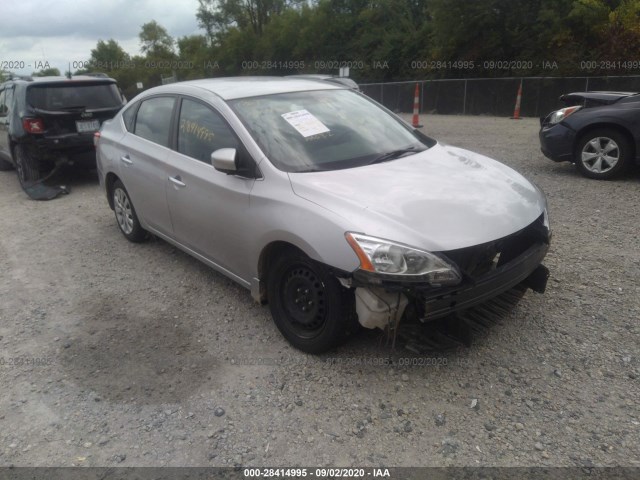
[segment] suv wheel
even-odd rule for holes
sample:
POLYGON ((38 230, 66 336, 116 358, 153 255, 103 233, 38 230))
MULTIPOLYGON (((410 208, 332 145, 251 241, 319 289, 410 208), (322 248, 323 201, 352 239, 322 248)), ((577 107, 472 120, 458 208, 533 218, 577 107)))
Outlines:
POLYGON ((328 350, 345 340, 357 325, 357 318, 355 313, 353 293, 343 288, 335 277, 328 272, 327 268, 299 252, 279 256, 271 265, 267 280, 268 298, 273 319, 277 327, 286 339, 295 347, 305 352, 317 354, 328 350))
POLYGON ((116 220, 119 227, 124 236, 130 241, 136 243, 144 241, 147 237, 147 233, 141 226, 130 198, 124 186, 120 180, 116 180, 113 185, 112 194, 113 203, 116 220))
POLYGON ((625 136, 614 130, 610 129, 597 129, 581 137, 578 143, 575 161, 577 167, 581 174, 589 178, 598 179, 610 179, 624 172, 631 162, 632 150, 631 145, 625 136))
POLYGON ((20 144, 15 146, 14 155, 15 166, 18 178, 22 187, 25 188, 31 185, 42 178, 40 161, 33 147, 20 144))

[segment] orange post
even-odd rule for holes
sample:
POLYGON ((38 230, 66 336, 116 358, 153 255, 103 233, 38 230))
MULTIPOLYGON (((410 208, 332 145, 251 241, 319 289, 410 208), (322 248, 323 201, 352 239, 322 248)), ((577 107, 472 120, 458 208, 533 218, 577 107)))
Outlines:
POLYGON ((522 94, 522 80, 521 80, 517 94, 515 107, 514 109, 514 113, 511 119, 515 119, 519 120, 520 118, 520 110, 522 94))
POLYGON ((419 121, 419 102, 420 98, 419 85, 417 82, 415 86, 414 100, 413 111, 412 126, 415 128, 421 128, 422 126, 419 121))

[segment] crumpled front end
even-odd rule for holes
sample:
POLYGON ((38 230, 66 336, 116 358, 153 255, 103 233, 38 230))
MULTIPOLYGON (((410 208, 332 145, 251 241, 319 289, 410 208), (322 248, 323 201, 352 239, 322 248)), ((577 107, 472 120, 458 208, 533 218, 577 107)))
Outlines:
POLYGON ((391 280, 359 270, 355 272, 350 280, 351 286, 356 288, 356 307, 361 325, 370 328, 395 328, 401 320, 427 322, 444 317, 456 312, 461 312, 491 300, 514 288, 529 288, 539 293, 544 293, 549 272, 542 262, 549 248, 551 236, 546 216, 543 214, 527 227, 511 235, 483 244, 439 253, 457 267, 463 277, 458 285, 445 287, 435 287, 426 283, 391 280))

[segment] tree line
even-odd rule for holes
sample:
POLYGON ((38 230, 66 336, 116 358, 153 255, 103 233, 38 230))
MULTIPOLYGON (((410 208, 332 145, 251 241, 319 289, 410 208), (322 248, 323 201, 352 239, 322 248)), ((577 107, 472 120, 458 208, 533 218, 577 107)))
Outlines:
POLYGON ((338 73, 339 66, 350 66, 350 77, 360 82, 444 78, 516 76, 551 76, 622 75, 640 72, 640 0, 211 0, 199 0, 196 16, 203 33, 174 39, 163 26, 154 20, 143 25, 140 32, 140 53, 130 56, 114 39, 100 40, 90 54, 88 66, 73 73, 103 72, 117 79, 124 91, 131 95, 139 82, 146 88, 160 84, 164 78, 174 77, 178 80, 208 77, 255 74, 338 73))

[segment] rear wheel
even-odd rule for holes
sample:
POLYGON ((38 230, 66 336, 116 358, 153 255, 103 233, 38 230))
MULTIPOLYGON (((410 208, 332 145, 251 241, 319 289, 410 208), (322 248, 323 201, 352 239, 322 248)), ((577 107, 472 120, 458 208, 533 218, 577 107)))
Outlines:
POLYGON ((42 178, 41 166, 41 162, 33 146, 18 144, 14 150, 14 154, 15 166, 18 178, 22 187, 25 188, 33 184, 42 178))
POLYGON ((354 329, 356 322, 353 293, 343 288, 335 277, 331 275, 327 268, 309 258, 300 252, 291 252, 279 257, 271 264, 267 280, 268 298, 273 319, 277 327, 286 339, 295 347, 305 352, 317 354, 328 350, 344 341, 354 329))
POLYGON ((581 174, 589 178, 598 179, 608 179, 616 177, 625 171, 632 161, 632 145, 624 135, 615 130, 603 128, 592 131, 580 138, 576 151, 575 159, 576 165, 581 174))
POLYGON ((112 194, 114 210, 118 226, 125 237, 130 241, 136 243, 144 241, 147 237, 147 232, 142 228, 128 193, 124 186, 120 180, 116 180, 113 185, 112 194))

